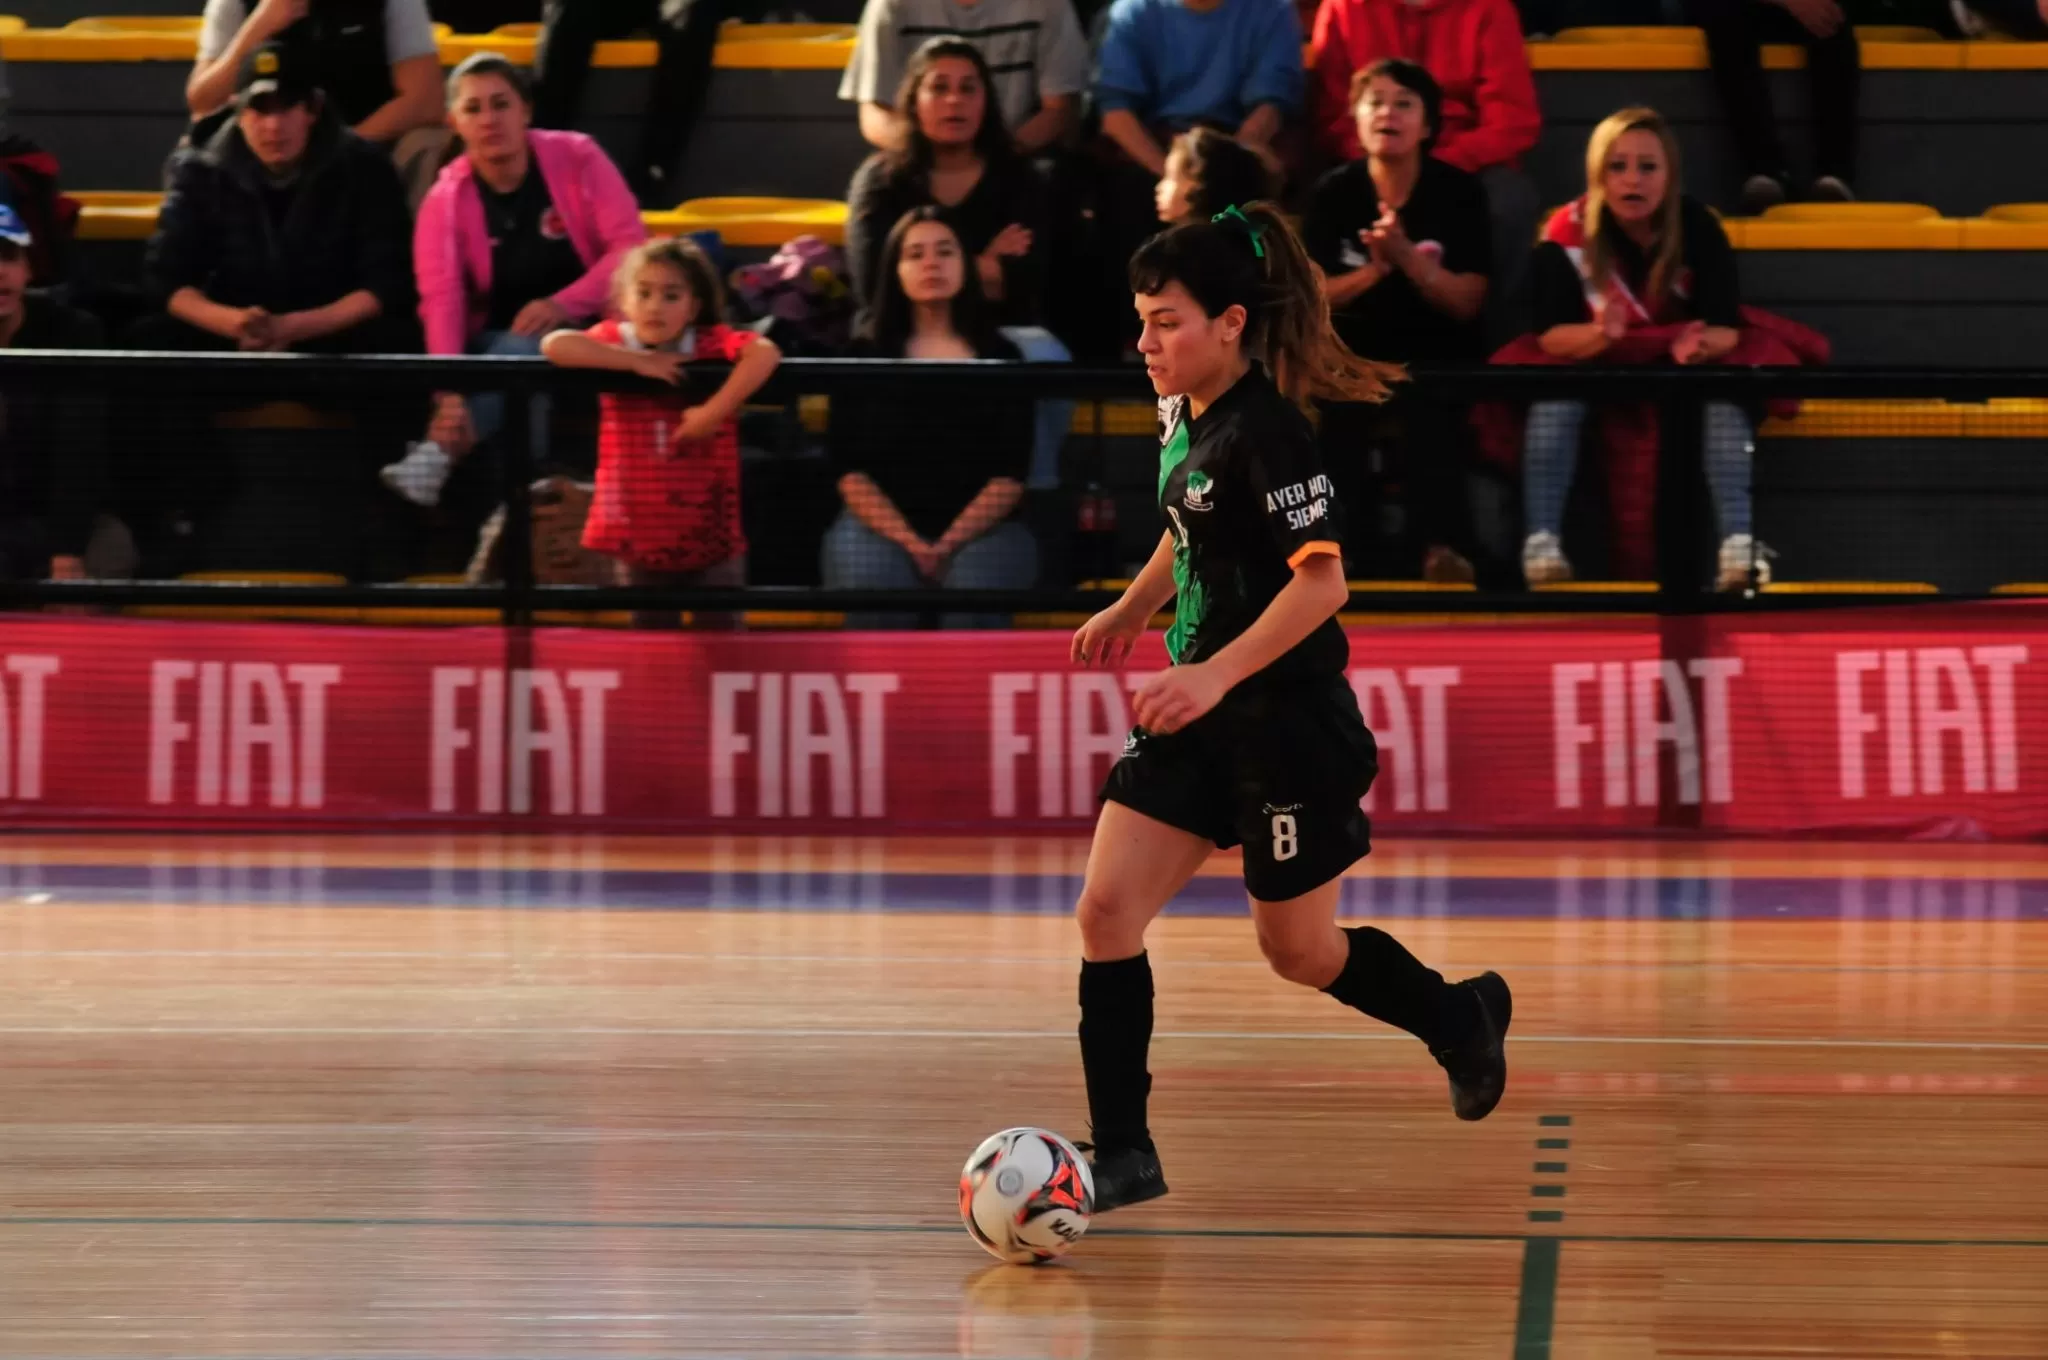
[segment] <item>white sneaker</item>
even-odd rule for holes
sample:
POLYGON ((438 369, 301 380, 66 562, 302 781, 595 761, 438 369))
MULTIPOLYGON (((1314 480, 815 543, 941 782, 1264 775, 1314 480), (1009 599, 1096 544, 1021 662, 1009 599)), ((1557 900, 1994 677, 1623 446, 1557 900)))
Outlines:
POLYGON ((435 506, 452 469, 453 460, 439 444, 429 439, 409 444, 405 458, 381 469, 380 477, 387 487, 414 504, 430 508, 435 506))
POLYGON ((1760 589, 1769 584, 1772 578, 1771 559, 1777 555, 1764 544, 1749 534, 1734 534, 1724 538, 1720 546, 1716 590, 1724 592, 1748 590, 1752 583, 1752 566, 1754 570, 1754 585, 1760 589))
POLYGON ((1522 551, 1522 567, 1526 583, 1531 586, 1572 580, 1573 576, 1571 565, 1562 553, 1559 536, 1546 530, 1528 535, 1522 551))

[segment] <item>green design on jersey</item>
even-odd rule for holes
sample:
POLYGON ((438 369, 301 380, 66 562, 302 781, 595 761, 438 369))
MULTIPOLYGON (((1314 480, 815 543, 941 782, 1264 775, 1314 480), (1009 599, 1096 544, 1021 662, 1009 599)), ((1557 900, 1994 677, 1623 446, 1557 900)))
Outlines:
MULTIPOLYGON (((1178 666, 1206 611, 1206 599, 1202 584, 1193 574, 1187 536, 1178 516, 1169 509, 1174 535, 1173 577, 1176 588, 1176 609, 1174 621, 1166 634, 1165 643, 1171 659, 1178 666)), ((1189 453, 1189 434, 1184 415, 1175 425, 1162 445, 1160 462, 1159 493, 1163 505, 1168 482, 1173 471, 1185 461, 1189 453)), ((1188 478, 1192 486, 1194 477, 1201 476, 1206 487, 1208 479, 1198 471, 1188 478)))

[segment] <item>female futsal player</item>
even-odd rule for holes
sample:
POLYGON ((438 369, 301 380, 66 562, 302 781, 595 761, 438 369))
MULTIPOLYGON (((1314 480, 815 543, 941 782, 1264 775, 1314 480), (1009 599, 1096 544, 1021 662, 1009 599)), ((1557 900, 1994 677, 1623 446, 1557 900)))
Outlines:
POLYGON ((1168 1190, 1147 1123, 1154 984, 1143 938, 1148 925, 1217 847, 1244 845, 1244 875, 1261 949, 1277 973, 1421 1038, 1448 1073, 1454 1112, 1464 1120, 1484 1118, 1503 1094, 1511 992, 1496 973, 1451 985, 1380 929, 1336 926, 1340 874, 1369 850, 1369 825, 1358 804, 1376 775, 1376 750, 1346 677, 1347 641, 1334 616, 1348 598, 1340 553, 1341 520, 1303 403, 1383 399, 1397 371, 1356 357, 1334 334, 1320 278, 1291 227, 1267 204, 1172 228, 1143 245, 1129 266, 1149 376, 1162 399, 1159 498, 1169 526, 1153 556, 1119 601, 1077 631, 1072 654, 1079 665, 1119 665, 1156 612, 1177 593, 1176 618, 1166 642, 1173 664, 1135 694, 1136 726, 1108 779, 1077 911, 1083 939, 1079 1034, 1091 1118, 1097 1212, 1159 1197, 1168 1190))

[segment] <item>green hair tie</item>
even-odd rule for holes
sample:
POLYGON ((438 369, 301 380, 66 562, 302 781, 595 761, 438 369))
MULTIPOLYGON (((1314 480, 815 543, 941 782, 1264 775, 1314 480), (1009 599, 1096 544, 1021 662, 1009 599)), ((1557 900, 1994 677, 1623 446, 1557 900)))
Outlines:
POLYGON ((1243 228, 1250 240, 1256 257, 1263 260, 1265 253, 1261 232, 1250 220, 1238 206, 1232 205, 1211 218, 1213 224, 1233 223, 1243 228))

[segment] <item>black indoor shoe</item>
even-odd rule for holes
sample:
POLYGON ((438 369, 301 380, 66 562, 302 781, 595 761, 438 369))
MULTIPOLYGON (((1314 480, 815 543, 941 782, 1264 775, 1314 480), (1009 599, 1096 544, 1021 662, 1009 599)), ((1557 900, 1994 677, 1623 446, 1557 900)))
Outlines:
POLYGON ((1496 973, 1490 971, 1455 985, 1470 991, 1476 1002, 1477 1021, 1464 1042, 1433 1051, 1433 1056, 1448 1074, 1454 1112, 1460 1120, 1477 1121, 1491 1113, 1503 1097, 1507 1072, 1503 1045, 1512 1014, 1512 995, 1507 983, 1496 973))
POLYGON ((1100 1149, 1084 1143, 1076 1146, 1090 1152, 1094 1195, 1093 1213, 1099 1213, 1159 1198, 1169 1193, 1157 1153, 1136 1148, 1100 1149))

